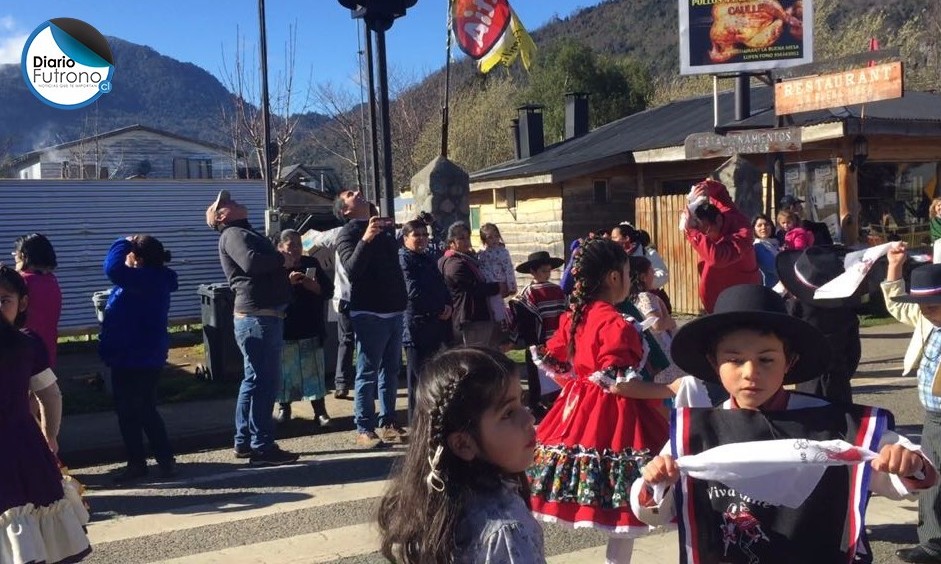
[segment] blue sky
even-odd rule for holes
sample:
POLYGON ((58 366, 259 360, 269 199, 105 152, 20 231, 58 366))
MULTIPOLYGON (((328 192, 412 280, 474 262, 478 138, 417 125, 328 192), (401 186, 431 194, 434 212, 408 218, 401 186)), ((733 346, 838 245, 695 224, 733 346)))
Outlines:
MULTIPOLYGON (((0 63, 19 63, 25 38, 42 22, 55 17, 70 17, 84 20, 105 34, 152 47, 160 53, 182 61, 193 63, 221 78, 224 57, 230 59, 235 51, 237 30, 243 37, 253 60, 257 61, 258 5, 255 0, 11 0, 0 3, 0 63)), ((355 91, 358 71, 357 46, 357 26, 346 10, 335 0, 266 0, 266 9, 270 78, 272 85, 284 65, 284 48, 291 25, 297 24, 297 55, 295 81, 330 82, 355 91)), ((447 0, 419 0, 406 17, 398 20, 387 34, 389 67, 404 78, 418 79, 443 65, 447 0)), ((555 16, 566 17, 579 8, 595 4, 597 0, 511 0, 511 5, 529 30, 538 28, 555 16)), ((120 86, 120 65, 115 68, 115 85, 120 86)))

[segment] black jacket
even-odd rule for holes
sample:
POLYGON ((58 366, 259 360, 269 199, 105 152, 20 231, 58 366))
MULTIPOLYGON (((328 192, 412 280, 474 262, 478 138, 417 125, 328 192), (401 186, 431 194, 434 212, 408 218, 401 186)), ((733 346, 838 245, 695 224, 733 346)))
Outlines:
POLYGON ((304 288, 302 284, 292 285, 293 298, 287 309, 284 325, 284 340, 291 340, 307 339, 314 337, 325 338, 325 303, 332 298, 334 289, 333 282, 320 266, 316 258, 308 256, 302 256, 297 266, 288 272, 305 272, 309 269, 315 269, 315 274, 314 278, 321 288, 321 294, 316 294, 304 288))
POLYGON ((362 237, 366 230, 367 222, 362 220, 353 220, 342 228, 337 239, 337 253, 342 264, 348 275, 351 288, 349 311, 363 311, 377 313, 387 313, 404 312, 406 308, 406 290, 404 278, 398 261, 398 244, 393 230, 385 230, 368 243, 363 241, 362 237))
POLYGON ((218 246, 221 264, 235 297, 234 302, 234 312, 250 315, 259 310, 283 309, 288 303, 291 296, 290 284, 284 268, 284 258, 268 239, 252 230, 247 220, 240 220, 224 226, 220 235, 218 246))
POLYGON ((440 340, 443 323, 437 318, 445 308, 452 303, 451 295, 443 277, 437 266, 435 256, 429 253, 416 253, 404 247, 399 250, 399 261, 405 280, 408 299, 405 321, 405 331, 402 342, 411 343, 416 339, 423 342, 426 331, 440 333, 432 336, 440 340))

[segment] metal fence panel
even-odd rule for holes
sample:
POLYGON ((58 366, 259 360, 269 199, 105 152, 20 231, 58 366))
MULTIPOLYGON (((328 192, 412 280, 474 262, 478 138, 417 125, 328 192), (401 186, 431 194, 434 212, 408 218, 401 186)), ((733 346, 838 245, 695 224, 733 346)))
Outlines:
MULTIPOLYGON (((228 189, 236 200, 248 206, 252 223, 256 228, 264 229, 265 189, 261 181, 186 181, 152 180, 119 182, 111 181, 86 181, 0 180, 0 248, 6 245, 9 254, 16 237, 36 231, 47 236, 56 250, 58 265, 55 273, 63 292, 63 307, 59 330, 66 334, 98 329, 91 298, 93 293, 111 287, 102 270, 103 260, 111 243, 117 238, 134 234, 149 234, 157 237, 173 255, 169 266, 178 272, 180 288, 171 298, 170 319, 175 322, 199 317, 201 305, 195 289, 199 284, 225 281, 217 251, 218 234, 206 226, 204 212, 221 188, 228 189)), ((7 254, 3 260, 12 264, 12 257, 7 254)))

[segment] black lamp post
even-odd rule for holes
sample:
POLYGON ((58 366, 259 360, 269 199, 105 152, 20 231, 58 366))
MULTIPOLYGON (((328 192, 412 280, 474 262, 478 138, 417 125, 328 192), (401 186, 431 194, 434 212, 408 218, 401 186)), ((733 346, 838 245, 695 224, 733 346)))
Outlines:
MULTIPOLYGON (((367 29, 376 34, 377 61, 379 93, 379 116, 382 141, 383 198, 380 202, 380 214, 386 217, 394 217, 394 190, 392 168, 391 127, 389 109, 389 96, 385 33, 392 25, 394 20, 405 15, 407 9, 415 5, 418 0, 338 0, 341 5, 351 10, 353 18, 364 19, 367 29)), ((377 126, 374 119, 370 126, 374 131, 377 126)), ((370 49, 366 57, 373 56, 370 49)))
POLYGON ((856 170, 862 166, 868 159, 868 141, 866 137, 859 134, 854 140, 853 145, 853 155, 850 166, 851 170, 856 170))

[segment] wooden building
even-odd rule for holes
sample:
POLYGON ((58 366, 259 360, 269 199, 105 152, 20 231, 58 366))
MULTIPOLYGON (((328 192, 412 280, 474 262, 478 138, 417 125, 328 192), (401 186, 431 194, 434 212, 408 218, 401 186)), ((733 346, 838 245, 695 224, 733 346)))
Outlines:
POLYGON ((15 178, 33 180, 74 179, 84 180, 95 179, 233 179, 246 176, 244 164, 235 165, 232 149, 140 125, 134 125, 33 151, 14 159, 15 178))
MULTIPOLYGON (((686 160, 684 142, 690 134, 714 132, 716 120, 712 95, 675 102, 629 116, 587 132, 587 114, 577 98, 567 100, 566 139, 543 149, 539 108, 526 107, 519 110, 518 158, 471 174, 471 224, 497 223, 515 262, 523 261, 528 253, 542 248, 560 256, 571 241, 594 229, 609 228, 626 219, 649 231, 672 271, 667 291, 679 297, 680 313, 697 313, 695 263, 678 234, 675 213, 679 200, 660 197, 686 194, 691 185, 718 170, 729 157, 686 160)), ((835 240, 853 245, 886 232, 920 243, 920 226, 927 221, 927 204, 937 191, 941 166, 941 94, 906 92, 903 98, 789 115, 782 125, 801 129, 802 149, 783 154, 783 192, 805 198, 805 216, 828 223, 835 240)), ((772 89, 763 87, 751 89, 751 117, 732 124, 733 93, 719 94, 718 122, 737 129, 776 127, 772 89)), ((754 192, 769 194, 771 155, 741 155, 760 172, 758 183, 739 186, 736 200, 764 201, 763 209, 775 212, 773 199, 754 192)))

